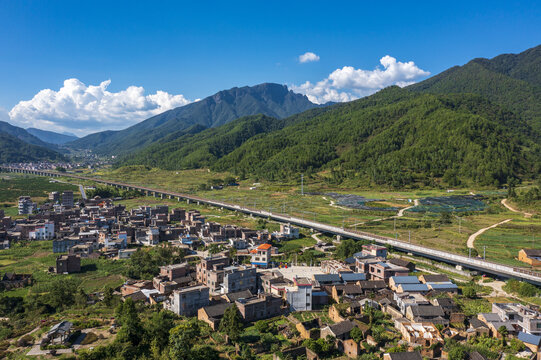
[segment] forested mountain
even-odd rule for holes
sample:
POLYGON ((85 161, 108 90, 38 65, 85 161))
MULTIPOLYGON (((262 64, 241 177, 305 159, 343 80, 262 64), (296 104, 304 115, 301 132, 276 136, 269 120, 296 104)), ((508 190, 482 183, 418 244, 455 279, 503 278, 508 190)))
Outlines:
POLYGON ((50 131, 43 130, 35 128, 29 128, 25 130, 32 135, 49 144, 61 145, 78 139, 78 137, 71 135, 63 134, 50 131))
POLYGON ((476 95, 446 95, 418 94, 393 86, 370 97, 344 104, 334 106, 329 110, 308 120, 291 125, 263 136, 254 137, 227 155, 216 161, 212 167, 217 170, 232 170, 238 174, 251 174, 272 180, 290 177, 302 172, 310 173, 324 169, 330 170, 331 181, 340 181, 345 178, 354 178, 362 183, 389 184, 395 186, 402 186, 417 182, 429 184, 436 178, 442 178, 448 184, 455 186, 462 182, 488 185, 505 183, 511 177, 533 176, 541 170, 541 153, 536 132, 525 122, 512 113, 476 95))
POLYGON ((24 129, 10 124, 6 122, 0 121, 0 132, 8 134, 17 138, 28 144, 36 145, 46 147, 51 147, 51 144, 46 143, 37 137, 31 134, 24 129))
POLYGON ((122 158, 117 165, 129 165, 136 164, 160 167, 166 169, 181 169, 207 167, 215 163, 215 161, 226 155, 254 136, 278 130, 290 124, 308 119, 329 109, 329 107, 317 108, 284 119, 278 119, 263 115, 247 116, 230 122, 220 127, 207 129, 200 125, 195 125, 184 131, 173 135, 174 140, 160 142, 149 146, 140 151, 122 158))
POLYGON ((471 93, 480 95, 511 110, 526 121, 537 130, 541 130, 541 45, 534 48, 529 49, 519 54, 504 54, 491 59, 477 58, 462 66, 456 66, 426 80, 408 87, 411 90, 416 91, 442 94, 457 93, 471 93))
POLYGON ((306 96, 292 92, 284 85, 267 83, 256 86, 236 88, 225 90, 199 101, 160 114, 121 131, 111 131, 92 134, 70 143, 71 147, 91 149, 100 154, 126 154, 158 141, 173 140, 175 135, 180 136, 184 135, 183 131, 195 125, 200 125, 207 128, 217 127, 244 116, 262 114, 277 118, 283 118, 319 106, 310 102, 306 96))
POLYGON ((47 148, 40 146, 29 144, 21 140, 20 139, 5 132, 0 132, 0 163, 23 162, 48 161, 62 161, 66 159, 59 153, 47 148))
POLYGON ((510 177, 532 177, 541 170, 541 151, 537 132, 515 114, 476 95, 470 94, 439 95, 435 94, 422 94, 392 86, 371 96, 356 101, 313 110, 281 120, 260 116, 242 118, 221 127, 203 130, 199 129, 180 135, 176 140, 154 145, 124 160, 121 164, 144 164, 170 169, 196 168, 203 166, 273 180, 295 177, 302 172, 309 174, 327 169, 331 183, 353 178, 358 183, 386 184, 398 187, 415 183, 430 185, 440 178, 447 184, 454 186, 464 183, 488 185, 506 183, 510 177))

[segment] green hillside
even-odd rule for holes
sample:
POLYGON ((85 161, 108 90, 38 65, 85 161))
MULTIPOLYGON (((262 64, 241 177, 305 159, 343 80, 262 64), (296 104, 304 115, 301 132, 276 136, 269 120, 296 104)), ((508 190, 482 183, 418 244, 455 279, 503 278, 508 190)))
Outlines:
POLYGON ((471 93, 480 95, 491 101, 499 104, 514 112, 537 130, 541 130, 541 45, 518 54, 504 54, 491 59, 475 59, 463 66, 451 68, 420 83, 409 86, 408 89, 415 91, 441 94, 458 93, 471 93))
POLYGON ((323 112, 329 108, 317 108, 286 119, 277 119, 263 115, 248 116, 235 120, 220 127, 207 129, 200 125, 196 125, 186 130, 173 134, 162 141, 149 146, 140 151, 122 158, 117 165, 140 165, 157 166, 164 169, 174 170, 179 169, 189 169, 207 167, 213 164, 218 160, 232 151, 254 136, 278 130, 289 124, 305 120, 323 112), (169 138, 174 139, 169 142, 169 138))
POLYGON ((52 150, 39 146, 26 143, 16 137, 13 136, 4 132, 0 132, 0 163, 26 162, 45 161, 63 161, 66 159, 60 154, 52 150))
POLYGON ((5 133, 17 138, 22 141, 29 144, 46 147, 54 147, 54 145, 47 143, 43 141, 37 137, 31 134, 26 130, 20 127, 14 126, 7 122, 0 121, 0 132, 5 133))
POLYGON ((212 165, 215 170, 233 170, 238 173, 254 174, 259 177, 275 180, 296 176, 301 172, 310 173, 324 169, 330 169, 333 182, 351 177, 360 183, 386 184, 398 187, 418 183, 430 185, 437 177, 454 186, 464 182, 488 185, 505 183, 509 177, 531 177, 540 170, 540 153, 536 134, 527 124, 512 113, 475 95, 446 95, 417 94, 394 87, 382 91, 370 97, 349 103, 335 106, 330 110, 311 119, 284 128, 266 135, 251 139, 212 165))
POLYGON ((62 145, 68 142, 73 141, 78 139, 76 136, 63 134, 45 130, 34 128, 29 128, 25 130, 32 135, 49 144, 62 145))

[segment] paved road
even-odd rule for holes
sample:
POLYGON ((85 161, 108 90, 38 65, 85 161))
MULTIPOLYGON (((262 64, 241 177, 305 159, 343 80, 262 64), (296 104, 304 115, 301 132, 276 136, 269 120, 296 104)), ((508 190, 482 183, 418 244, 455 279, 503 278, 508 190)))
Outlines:
POLYGON ((505 220, 500 222, 496 224, 494 224, 490 226, 479 230, 475 233, 469 236, 468 240, 467 241, 467 247, 473 249, 475 240, 478 236, 482 234, 486 231, 490 229, 494 228, 508 222, 512 220, 513 219, 507 219, 505 220))
POLYGON ((82 186, 84 185, 79 184, 78 187, 79 185, 80 192, 83 199, 86 200, 87 198, 84 187, 82 186))

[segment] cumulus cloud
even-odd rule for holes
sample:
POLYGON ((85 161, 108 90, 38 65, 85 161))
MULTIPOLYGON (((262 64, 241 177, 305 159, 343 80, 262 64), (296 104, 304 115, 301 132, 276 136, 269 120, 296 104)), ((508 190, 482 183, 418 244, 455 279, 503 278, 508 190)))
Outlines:
POLYGON ((312 52, 306 52, 306 53, 299 56, 299 62, 301 63, 316 62, 320 60, 320 57, 314 53, 312 52))
POLYGON ((144 87, 132 86, 118 92, 111 92, 107 90, 112 80, 106 80, 97 85, 87 85, 77 79, 73 78, 65 80, 63 86, 57 91, 50 89, 45 89, 38 92, 31 100, 21 101, 10 110, 9 115, 12 122, 22 127, 34 127, 54 131, 69 131, 80 135, 108 129, 122 129, 147 118, 173 108, 191 103, 182 95, 173 95, 163 91, 158 91, 154 94, 145 95, 144 87))
POLYGON ((318 103, 350 101, 373 93, 388 86, 395 85, 402 87, 415 83, 418 79, 429 75, 430 73, 419 68, 413 61, 405 62, 396 61, 396 58, 386 55, 379 60, 383 68, 378 67, 373 70, 356 69, 351 66, 344 66, 343 68, 334 70, 328 77, 314 84, 308 81, 300 85, 295 85, 291 86, 293 91, 304 94, 313 102, 318 103))

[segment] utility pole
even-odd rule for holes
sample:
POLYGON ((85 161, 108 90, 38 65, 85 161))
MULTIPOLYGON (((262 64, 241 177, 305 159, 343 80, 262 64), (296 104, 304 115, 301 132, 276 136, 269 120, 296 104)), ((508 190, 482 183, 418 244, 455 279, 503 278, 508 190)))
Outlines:
POLYGON ((304 195, 303 182, 303 174, 301 174, 301 195, 304 195))
POLYGON ((461 217, 459 217, 459 234, 461 234, 461 217))
POLYGON ((483 246, 483 260, 486 260, 486 246, 483 246))
POLYGON ((471 258, 471 248, 468 248, 468 253, 469 251, 468 257, 471 258))
POLYGON ((411 245, 411 230, 408 231, 409 242, 411 245))

